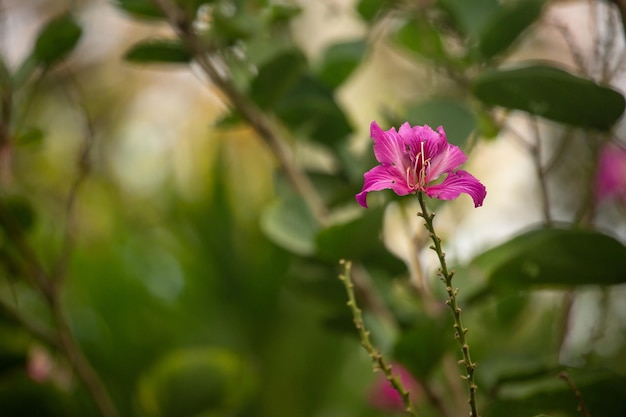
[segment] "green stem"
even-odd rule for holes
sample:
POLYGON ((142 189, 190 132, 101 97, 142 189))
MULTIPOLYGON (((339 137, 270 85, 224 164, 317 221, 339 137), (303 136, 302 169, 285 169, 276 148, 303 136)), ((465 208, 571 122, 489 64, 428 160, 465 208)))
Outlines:
POLYGON ((477 386, 474 379, 474 374, 477 364, 471 361, 470 350, 466 335, 468 329, 463 326, 461 318, 461 309, 457 303, 458 289, 452 288, 452 279, 455 271, 449 271, 447 265, 445 258, 445 254, 442 249, 441 240, 436 234, 433 223, 435 213, 429 213, 422 192, 417 193, 418 198, 421 209, 419 216, 424 218, 426 227, 433 242, 431 247, 437 254, 440 264, 439 274, 446 287, 446 291, 448 295, 446 303, 450 308, 452 312, 454 320, 455 337, 458 341, 461 348, 463 359, 458 362, 465 367, 465 375, 460 376, 466 381, 469 395, 470 417, 479 417, 476 406, 476 397, 477 386))
POLYGON ((370 332, 366 329, 363 321, 362 312, 357 303, 354 291, 354 286, 351 280, 351 261, 342 261, 344 268, 344 273, 339 275, 339 279, 343 282, 348 296, 348 300, 347 304, 352 312, 355 326, 359 334, 361 340, 361 344, 367 352, 374 365, 375 369, 380 370, 386 377, 392 386, 401 397, 406 413, 414 417, 418 417, 410 398, 410 394, 404 387, 399 377, 392 373, 392 367, 385 360, 381 352, 372 345, 370 338, 370 332))

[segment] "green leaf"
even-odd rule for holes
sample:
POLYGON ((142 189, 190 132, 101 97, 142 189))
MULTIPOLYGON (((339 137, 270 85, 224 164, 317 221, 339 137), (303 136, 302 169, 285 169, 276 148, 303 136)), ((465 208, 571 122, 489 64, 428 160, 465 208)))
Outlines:
POLYGON ((0 203, 0 210, 2 215, 0 219, 2 223, 0 226, 5 229, 10 226, 13 227, 18 227, 23 232, 31 230, 35 224, 36 218, 36 213, 34 207, 28 199, 22 196, 16 195, 12 196, 6 197, 0 203))
POLYGON ((308 75, 303 75, 286 95, 276 104, 276 112, 287 125, 301 134, 309 137, 313 140, 329 146, 336 147, 344 143, 344 139, 352 132, 352 128, 345 114, 336 102, 332 91, 318 80, 308 75))
POLYGON ((362 60, 367 50, 367 44, 363 39, 338 43, 332 45, 325 50, 321 65, 317 72, 318 76, 329 88, 334 89, 343 83, 352 73, 362 60))
POLYGON ((424 18, 417 18, 407 21, 398 31, 394 37, 395 42, 413 52, 421 57, 437 61, 441 61, 448 58, 438 31, 434 28, 429 20, 424 18))
POLYGON ((189 63, 193 58, 187 49, 179 40, 171 39, 152 39, 138 42, 129 49, 124 55, 124 59, 130 62, 139 63, 189 63))
POLYGON ((313 216, 303 200, 294 196, 290 198, 280 200, 271 205, 264 210, 261 216, 260 225, 262 230, 269 239, 279 246, 294 253, 305 256, 314 254, 315 250, 315 238, 318 228, 317 224, 313 216))
MULTIPOLYGON (((557 377, 556 373, 546 377, 540 378, 521 384, 512 383, 500 388, 501 393, 488 404, 485 414, 494 417, 525 417, 542 413, 555 416, 581 416, 578 406, 578 401, 575 394, 566 382, 557 377)), ((582 396, 590 416, 617 417, 623 416, 623 411, 626 406, 626 377, 610 373, 605 371, 569 370, 568 373, 582 396)))
POLYGON ((476 39, 488 23, 493 13, 498 9, 499 5, 498 0, 474 0, 470 1, 464 0, 438 0, 438 6, 448 13, 459 31, 476 39))
POLYGON ((115 3, 121 9, 137 18, 150 19, 160 19, 164 17, 163 14, 155 4, 150 0, 116 0, 115 3))
POLYGON ((590 80, 578 77, 555 67, 543 65, 534 65, 512 69, 491 71, 477 77, 472 86, 474 95, 487 105, 498 106, 521 110, 559 122, 585 128, 592 128, 602 130, 609 130, 624 112, 625 104, 624 97, 616 90, 599 85, 590 80))
POLYGON ((389 0, 360 0, 357 6, 357 11, 362 18, 368 22, 372 22, 379 14, 379 13, 389 2, 389 0))
POLYGON ((277 4, 270 4, 267 10, 267 20, 270 25, 275 25, 284 23, 290 21, 294 17, 298 15, 302 12, 302 8, 298 6, 287 5, 277 4))
POLYGON ((281 53, 270 60, 260 68, 257 76, 252 81, 249 94, 258 105, 264 108, 271 107, 292 88, 306 68, 307 62, 303 53, 297 49, 292 49, 281 53))
POLYGON ((31 127, 26 129, 22 131, 17 135, 15 140, 16 144, 23 146, 37 146, 41 144, 43 140, 44 135, 43 131, 39 128, 35 127, 31 127))
POLYGON ((594 231, 563 229, 537 229, 523 234, 480 255, 471 262, 470 269, 483 274, 488 280, 488 285, 497 291, 536 288, 569 288, 580 285, 612 285, 626 283, 626 247, 614 238, 594 231))
POLYGON ((82 34, 82 29, 70 14, 63 14, 49 21, 46 25, 40 32, 37 38, 33 52, 34 58, 41 64, 45 66, 49 66, 59 61, 72 51, 78 42, 82 34))
POLYGON ((362 259, 376 249, 381 247, 380 231, 382 227, 382 220, 384 211, 384 207, 379 207, 366 210, 360 210, 361 216, 344 222, 331 225, 320 231, 316 238, 317 253, 321 259, 332 261, 338 261, 341 259, 351 259, 353 260, 362 259))
POLYGON ((440 360, 450 349, 454 340, 452 336, 453 331, 447 321, 437 320, 424 316, 415 317, 410 329, 404 330, 400 335, 394 346, 394 358, 406 366, 414 376, 421 380, 426 380, 440 364, 440 360), (419 350, 419 354, 416 354, 416 346, 419 350))
POLYGON ((539 18, 542 12, 546 0, 525 0, 505 3, 492 15, 481 33, 478 48, 483 57, 488 59, 508 49, 520 35, 527 28, 539 18))
POLYGON ((213 10, 212 17, 212 29, 213 33, 227 44, 231 44, 239 40, 244 40, 252 37, 261 30, 262 24, 259 16, 252 14, 243 12, 231 15, 230 6, 228 3, 224 3, 224 6, 217 5, 213 10))
POLYGON ((476 121, 471 111, 461 102, 449 99, 443 99, 434 99, 414 105, 408 108, 406 114, 408 120, 415 124, 419 125, 428 124, 434 129, 441 125, 444 129, 449 142, 462 147, 466 142, 471 133, 476 127, 476 121))

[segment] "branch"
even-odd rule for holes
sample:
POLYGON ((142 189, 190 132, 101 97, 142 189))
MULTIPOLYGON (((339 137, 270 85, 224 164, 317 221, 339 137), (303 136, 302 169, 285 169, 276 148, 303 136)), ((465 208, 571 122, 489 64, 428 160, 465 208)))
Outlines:
POLYGON ((323 224, 327 223, 328 210, 320 196, 309 179, 296 167, 285 143, 263 111, 252 101, 238 90, 228 77, 217 67, 208 50, 203 44, 194 31, 192 23, 186 14, 172 2, 168 0, 152 0, 163 11, 169 23, 185 44, 198 64, 213 83, 218 87, 244 119, 257 133, 270 149, 276 158, 282 170, 286 174, 296 191, 302 196, 318 223, 323 224))

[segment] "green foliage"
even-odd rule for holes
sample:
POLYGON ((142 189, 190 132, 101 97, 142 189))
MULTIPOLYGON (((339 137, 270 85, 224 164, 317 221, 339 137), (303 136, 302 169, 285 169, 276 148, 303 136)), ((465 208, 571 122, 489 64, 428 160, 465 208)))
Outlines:
POLYGON ((626 103, 623 96, 613 89, 599 85, 590 80, 578 77, 553 66, 541 65, 529 65, 518 68, 492 71, 479 75, 473 82, 473 94, 487 105, 521 110, 556 121, 580 127, 604 130, 610 129, 623 113, 626 103))
POLYGON ((149 370, 139 383, 138 400, 147 416, 171 416, 192 417, 200 415, 222 415, 232 413, 237 409, 241 409, 249 397, 254 384, 254 375, 249 366, 241 357, 230 351, 216 348, 204 348, 192 350, 181 350, 172 352, 149 370))
POLYGON ((327 86, 332 89, 338 88, 352 73, 362 61, 367 49, 367 45, 363 39, 358 39, 353 41, 349 41, 333 44, 326 49, 320 65, 317 71, 319 79, 327 86))
POLYGON ((38 35, 33 52, 34 58, 42 65, 46 67, 50 66, 61 60, 71 52, 77 44, 82 34, 82 29, 69 13, 56 17, 48 22, 38 35))
POLYGON ((477 40, 479 35, 489 23, 491 17, 498 9, 499 5, 497 0, 478 0, 470 2, 463 0, 439 0, 437 3, 440 8, 448 13, 457 30, 477 40))
POLYGON ((115 4, 120 8, 126 12, 137 18, 150 19, 161 19, 163 15, 156 5, 150 0, 114 0, 115 4))
POLYGON ((578 285, 613 285, 625 283, 626 277, 626 247, 610 236, 593 231, 569 229, 537 229, 525 233, 507 242, 480 255, 472 261, 471 266, 479 275, 483 275, 487 278, 489 287, 497 291, 504 290, 515 290, 533 288, 571 288, 578 285))
POLYGON ((481 32, 478 47, 481 54, 484 58, 489 59, 509 49, 510 47, 528 27, 538 19, 542 12, 545 0, 529 0, 504 3, 491 17, 488 22, 481 32))
POLYGON ((318 228, 317 223, 308 209, 305 203, 300 199, 294 197, 290 199, 282 199, 267 207, 262 216, 260 222, 261 227, 266 234, 272 241, 280 246, 297 254, 304 255, 312 255, 315 251, 315 238, 318 228))
POLYGON ((150 39, 152 40, 141 41, 132 46, 124 55, 124 59, 131 62, 138 63, 189 63, 192 57, 185 46, 179 40, 169 39, 150 39))
POLYGON ((406 48, 421 57, 435 61, 443 61, 447 60, 447 55, 440 34, 429 19, 423 18, 418 18, 412 19, 403 24, 397 32, 394 40, 400 45, 406 48))
POLYGON ((470 135, 476 128, 476 121, 472 112, 461 102, 444 98, 438 99, 436 98, 414 105, 407 107, 406 118, 416 124, 427 124, 432 127, 443 126, 449 142, 461 147, 465 144, 470 135))

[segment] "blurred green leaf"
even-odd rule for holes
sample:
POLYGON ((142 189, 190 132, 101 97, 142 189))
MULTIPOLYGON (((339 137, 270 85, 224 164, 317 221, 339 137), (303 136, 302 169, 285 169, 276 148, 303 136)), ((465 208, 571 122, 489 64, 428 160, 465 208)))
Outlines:
POLYGON ((13 74, 12 78, 13 88, 18 91, 28 80, 34 72, 38 67, 38 60, 31 54, 24 59, 16 70, 13 74))
MULTIPOLYGON (((495 417, 525 417, 542 413, 549 415, 577 417, 581 415, 578 409, 578 399, 567 383, 557 377, 557 373, 546 377, 538 378, 520 384, 512 383, 499 388, 500 394, 488 404, 485 414, 495 417)), ((626 377, 613 374, 609 372, 595 372, 583 370, 570 370, 568 373, 577 387, 591 416, 614 417, 623 416, 623 411, 626 407, 626 377)))
POLYGON ((153 1, 149 0, 115 0, 115 4, 120 8, 135 17, 147 19, 159 19, 163 18, 163 14, 154 3, 153 1))
POLYGON ((77 410, 75 397, 67 395, 67 393, 56 387, 52 384, 40 384, 28 378, 25 373, 20 373, 16 372, 9 378, 0 379, 0 415, 7 416, 68 417, 82 414, 77 410))
POLYGON ((254 386, 254 375, 249 365, 240 357, 231 351, 215 348, 201 348, 174 351, 159 362, 140 380, 138 388, 138 399, 146 415, 157 417, 193 417, 203 415, 226 415, 244 406, 254 386))
POLYGON ((318 227, 316 221, 303 200, 294 196, 290 198, 285 198, 276 202, 265 209, 261 216, 261 228, 268 238, 281 247, 297 254, 305 256, 312 255, 315 251, 315 237, 318 227))
POLYGON ((523 32, 527 28, 539 18, 542 12, 546 0, 527 0, 523 1, 506 2, 492 15, 484 28, 481 32, 478 47, 483 57, 488 59, 507 50, 523 32))
POLYGON ((489 21, 494 12, 498 9, 499 5, 498 0, 475 0, 471 1, 463 0, 438 0, 437 5, 449 14, 459 31, 474 38, 477 38, 489 21))
POLYGON ((404 329, 398 338, 394 347, 394 358, 403 364, 415 376, 421 380, 427 380, 430 376, 440 364, 441 358, 454 346, 453 329, 447 320, 437 320, 424 316, 415 317, 410 329, 404 329))
POLYGON ((131 62, 138 63, 189 63, 193 58, 181 41, 173 39, 152 39, 138 42, 129 49, 124 55, 124 59, 131 62))
POLYGON ((407 109, 406 116, 412 123, 420 125, 429 124, 434 130, 439 126, 443 126, 449 142, 461 147, 464 145, 472 132, 476 127, 476 121, 471 111, 461 102, 450 99, 437 98, 411 106, 407 109))
POLYGON ((22 146, 36 146, 40 145, 43 141, 44 136, 44 132, 40 128, 36 127, 32 127, 25 129, 17 134, 15 138, 15 144, 22 146))
POLYGON ((41 64, 45 66, 49 66, 61 60, 75 48, 82 34, 82 29, 70 14, 63 14, 49 21, 43 29, 39 33, 34 47, 33 54, 34 58, 41 64))
POLYGON ((614 285, 626 282, 626 247, 612 237, 594 231, 561 229, 537 229, 523 234, 476 257, 470 264, 470 268, 486 276, 490 287, 496 290, 511 290, 531 288, 568 288, 579 285, 614 285))
POLYGON ((332 91, 318 80, 305 74, 297 82, 276 105, 276 112, 289 127, 303 135, 308 136, 313 140, 332 147, 340 146, 344 140, 352 131, 352 127, 343 111, 336 102, 332 91))
POLYGON ((380 11, 391 1, 387 0, 360 0, 357 5, 357 11, 362 18, 368 22, 372 21, 378 16, 380 11))
POLYGON ((259 69, 259 73, 251 82, 249 94, 258 105, 262 107, 273 107, 279 99, 285 95, 295 84, 306 67, 307 63, 304 54, 298 49, 292 49, 281 53, 274 57, 259 69))
POLYGON ((361 259, 368 254, 378 248, 382 249, 382 245, 380 237, 384 207, 379 207, 360 211, 361 215, 348 221, 331 225, 320 231, 316 238, 317 253, 320 258, 331 261, 337 261, 341 259, 350 259, 354 260, 361 259))
POLYGON ((357 40, 337 43, 328 47, 324 52, 321 64, 317 72, 318 76, 322 82, 332 89, 336 88, 344 82, 360 64, 367 49, 367 43, 362 39, 357 40))
POLYGON ((220 2, 212 8, 213 11, 211 15, 212 19, 212 32, 227 44, 232 44, 238 40, 244 40, 252 37, 259 32, 262 28, 260 17, 254 14, 241 11, 237 8, 233 8, 232 2, 220 2))
POLYGON ((442 61, 446 59, 447 55, 445 50, 438 30, 434 27, 428 19, 424 18, 414 18, 406 22, 398 31, 394 37, 395 42, 413 52, 421 57, 435 61, 442 61))
POLYGON ((36 212, 31 202, 25 197, 17 195, 5 197, 0 202, 0 211, 1 215, 0 222, 5 230, 9 227, 19 227, 23 232, 28 231, 34 226, 36 219, 36 212))
POLYGON ((287 5, 283 4, 270 4, 267 10, 267 20, 270 25, 274 25, 284 23, 290 21, 294 17, 298 15, 302 12, 302 8, 298 6, 287 5))
POLYGON ((513 69, 491 71, 478 76, 473 83, 473 94, 486 104, 521 110, 556 121, 580 127, 609 130, 624 112, 625 104, 624 97, 616 90, 599 85, 590 80, 578 77, 555 67, 543 65, 534 65, 513 69))

